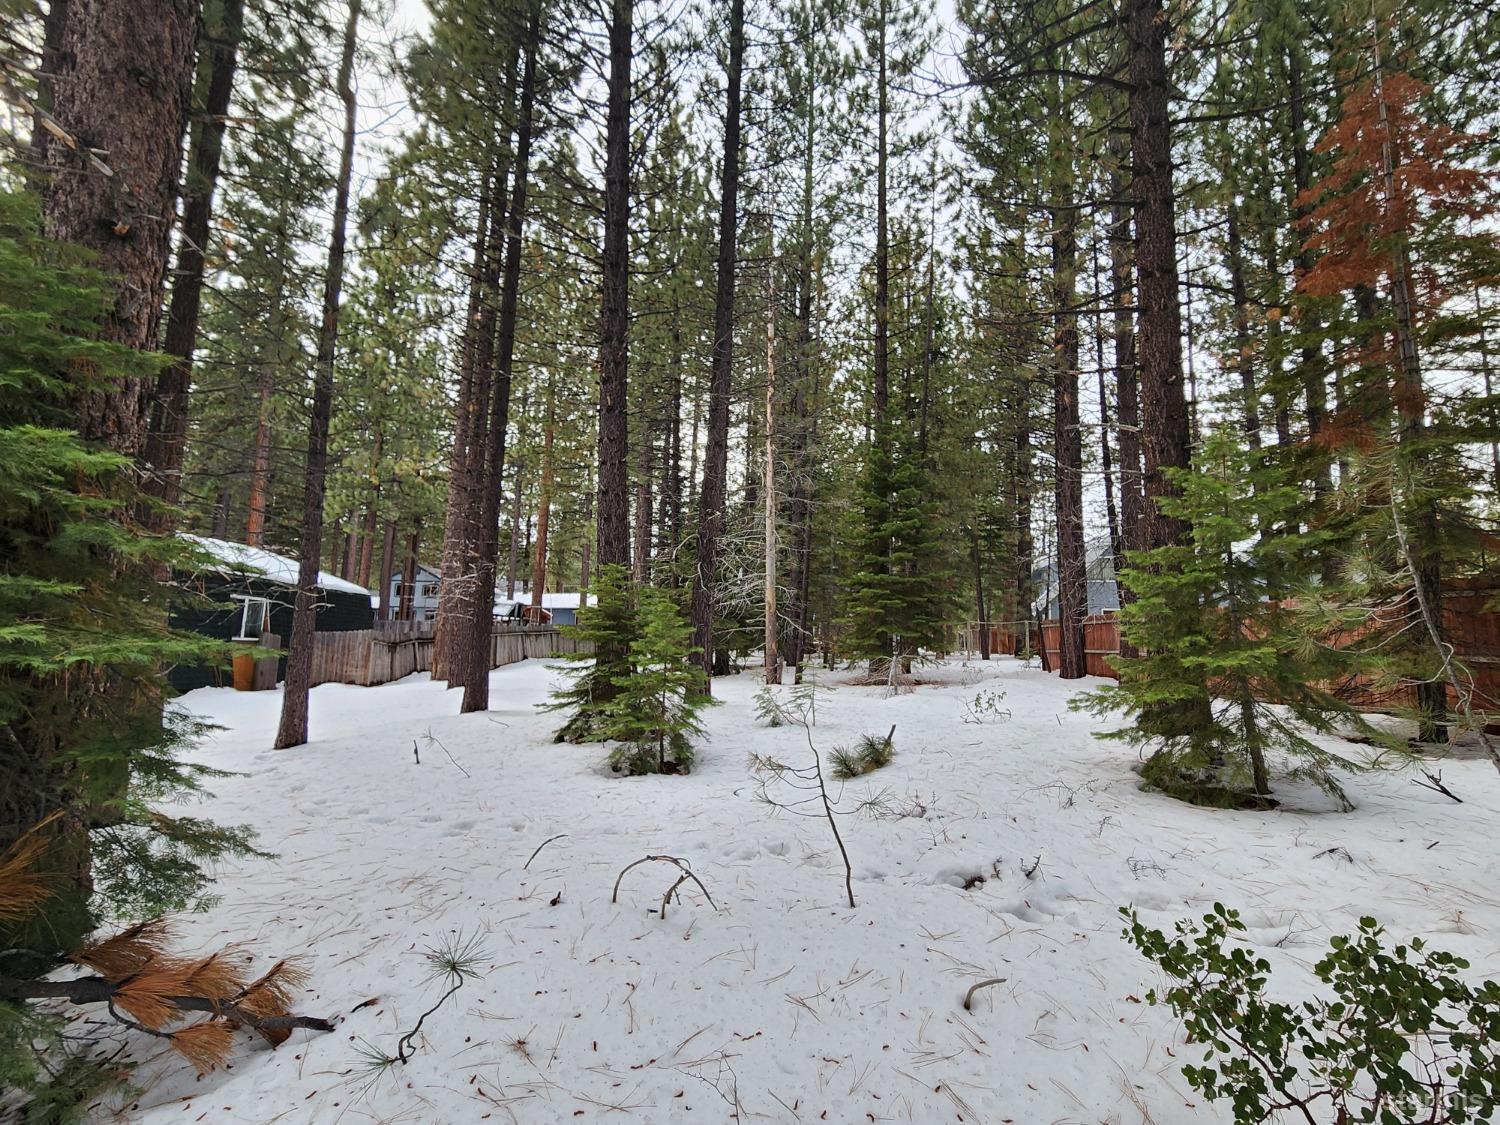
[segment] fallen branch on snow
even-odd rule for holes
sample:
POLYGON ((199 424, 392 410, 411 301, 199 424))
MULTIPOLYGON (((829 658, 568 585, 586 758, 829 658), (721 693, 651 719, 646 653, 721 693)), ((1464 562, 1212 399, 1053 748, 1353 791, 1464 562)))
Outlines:
POLYGON ((691 869, 689 862, 676 856, 664 855, 648 855, 627 865, 618 875, 611 897, 611 904, 618 903, 618 893, 624 876, 633 868, 649 862, 666 862, 675 865, 680 873, 677 879, 668 889, 663 897, 660 909, 660 918, 664 919, 669 901, 684 883, 690 881, 697 885, 713 909, 717 912, 717 906, 707 888, 691 869))

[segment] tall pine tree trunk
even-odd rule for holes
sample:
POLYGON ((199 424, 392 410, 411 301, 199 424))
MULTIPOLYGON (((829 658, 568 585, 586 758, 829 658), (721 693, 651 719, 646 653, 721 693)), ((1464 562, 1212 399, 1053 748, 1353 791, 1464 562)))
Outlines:
MULTIPOLYGON (((191 94, 197 7, 191 0, 73 0, 48 13, 43 57, 56 65, 42 80, 42 95, 60 127, 78 141, 80 152, 54 140, 39 146, 47 161, 42 203, 45 235, 89 247, 100 270, 110 278, 113 298, 95 333, 103 340, 141 351, 155 350, 168 261, 174 197, 191 94), (104 151, 108 164, 88 154, 90 150, 104 151)), ((89 826, 97 793, 79 794, 75 780, 82 770, 93 784, 123 795, 133 768, 130 739, 159 720, 161 700, 155 684, 79 664, 63 677, 13 677, 13 714, 0 764, 0 851, 56 813, 47 859, 45 932, 19 933, 1 926, 0 945, 53 953, 73 948, 93 924, 89 904, 92 888, 89 826), (68 751, 82 745, 115 755, 106 765, 70 762, 68 751)), ((147 428, 151 379, 134 373, 85 387, 81 378, 72 402, 80 436, 131 459, 140 453, 147 428)), ((121 572, 132 564, 117 557, 121 572)))
POLYGON ((480 606, 475 586, 478 571, 489 413, 493 389, 499 289, 505 227, 505 199, 510 173, 519 45, 513 38, 507 48, 495 155, 484 182, 470 296, 471 317, 464 337, 462 357, 467 370, 461 377, 459 415, 456 422, 444 535, 442 570, 432 658, 432 677, 460 687, 464 682, 468 637, 476 614, 490 620, 490 606, 480 606))
POLYGON ((264 544, 268 501, 271 443, 271 413, 275 379, 275 367, 268 360, 259 363, 256 426, 253 442, 245 541, 249 545, 259 547, 264 544))
POLYGON ((1095 371, 1100 418, 1100 463, 1105 503, 1110 558, 1113 572, 1117 574, 1122 563, 1124 546, 1119 520, 1114 477, 1114 459, 1111 443, 1111 415, 1107 381, 1107 370, 1105 356, 1105 328, 1103 306, 1103 291, 1099 258, 1099 243, 1097 237, 1091 243, 1092 287, 1096 311, 1094 319, 1094 351, 1095 371))
POLYGON ((402 575, 400 600, 398 605, 397 620, 410 621, 415 618, 414 591, 419 564, 418 555, 420 544, 420 520, 408 538, 402 575))
MULTIPOLYGON (((511 601, 515 600, 520 563, 521 520, 523 484, 521 458, 512 458, 513 469, 511 507, 509 523, 506 598, 511 601)), ((521 417, 525 416, 525 396, 523 395, 521 417)))
POLYGON ((1242 236, 1240 230, 1238 205, 1231 200, 1227 210, 1227 248, 1234 337, 1236 353, 1234 363, 1239 379, 1242 398, 1243 428, 1249 448, 1259 450, 1262 446, 1259 398, 1253 363, 1253 349, 1249 324, 1249 307, 1242 236))
POLYGON ((498 557, 498 531, 514 356, 524 224, 526 212, 536 86, 537 58, 540 42, 542 0, 530 0, 515 155, 514 185, 507 217, 504 271, 498 317, 492 399, 488 409, 489 427, 484 450, 478 527, 475 538, 477 558, 472 616, 469 622, 463 672, 464 695, 460 711, 465 714, 488 709, 494 598, 498 557))
POLYGON ((208 24, 205 49, 200 52, 199 69, 207 69, 202 115, 192 127, 181 235, 169 302, 163 351, 173 359, 158 375, 147 437, 140 460, 145 490, 164 504, 148 516, 149 524, 165 531, 174 521, 169 507, 179 502, 188 420, 188 400, 204 281, 205 259, 229 107, 233 89, 239 43, 243 33, 244 0, 219 0, 217 18, 208 24))
POLYGON ((776 299, 774 275, 775 259, 773 250, 767 268, 766 303, 766 383, 764 405, 764 447, 763 490, 765 551, 764 572, 764 674, 766 684, 781 684, 781 660, 778 648, 777 571, 778 557, 778 502, 776 472, 776 441, 775 408, 776 383, 775 326, 776 299))
POLYGON ((629 565, 628 418, 629 251, 631 72, 633 49, 633 0, 611 0, 607 94, 603 251, 603 293, 601 322, 597 505, 597 565, 629 565))
MULTIPOLYGON (((147 352, 157 347, 183 141, 191 99, 198 6, 193 0, 68 0, 51 88, 54 116, 83 152, 55 142, 46 146, 49 167, 43 203, 45 233, 49 239, 83 245, 94 254, 93 264, 114 281, 114 300, 101 321, 99 335, 104 340, 147 352), (106 153, 105 162, 84 154, 90 149, 106 153)), ((80 434, 131 458, 141 453, 145 439, 154 380, 135 373, 78 391, 74 399, 80 434)))
MULTIPOLYGON (((876 232, 874 272, 873 393, 873 441, 882 446, 887 456, 895 455, 887 426, 889 411, 889 322, 890 318, 889 267, 889 92, 887 46, 887 1, 879 0, 877 16, 877 83, 876 232)), ((872 572, 878 577, 889 573, 891 548, 890 536, 882 531, 876 543, 875 557, 868 560, 872 572)), ((887 669, 895 638, 882 630, 875 638, 875 647, 883 656, 870 661, 871 676, 881 676, 887 669)), ((874 497, 877 510, 886 511, 888 496, 874 497)), ((877 483, 884 488, 885 480, 877 483)))
MULTIPOLYGON (((1129 158, 1128 144, 1120 134, 1111 136, 1112 165, 1110 179, 1111 208, 1109 238, 1113 323, 1112 354, 1116 392, 1118 438, 1120 513, 1120 541, 1125 553, 1142 548, 1144 511, 1139 386, 1136 350, 1133 267, 1134 255, 1131 209, 1125 165, 1129 158)), ((1121 577, 1127 561, 1121 556, 1116 575, 1121 606, 1127 604, 1133 595, 1121 577)), ((1122 638, 1120 655, 1129 658, 1135 655, 1135 647, 1122 638)))
POLYGON ((1063 193, 1062 206, 1052 208, 1053 324, 1055 515, 1057 527, 1059 654, 1059 674, 1062 679, 1077 679, 1085 675, 1084 620, 1087 613, 1087 580, 1083 518, 1081 425, 1079 395, 1079 334, 1076 307, 1077 243, 1078 212, 1068 192, 1063 193))
MULTIPOLYGON (((1435 646, 1440 649, 1447 643, 1442 617, 1442 580, 1443 548, 1435 498, 1419 484, 1427 432, 1425 416, 1427 400, 1418 347, 1410 245, 1402 236, 1391 251, 1390 279, 1397 359, 1396 390, 1398 456, 1407 477, 1401 484, 1406 495, 1395 500, 1395 504, 1406 508, 1410 528, 1403 553, 1408 562, 1414 587, 1413 598, 1435 646)), ((1378 23, 1375 29, 1374 81, 1381 131, 1381 182, 1386 203, 1393 206, 1397 197, 1395 178, 1399 157, 1389 122, 1378 23)), ((1425 742, 1447 741, 1448 685, 1443 678, 1434 676, 1417 683, 1418 739, 1425 742)))
POLYGON ((360 550, 354 581, 359 585, 368 588, 375 550, 375 535, 378 524, 378 509, 381 490, 380 469, 383 447, 383 433, 377 429, 373 449, 374 471, 367 500, 360 527, 360 550))
MULTIPOLYGON (((814 242, 813 219, 817 123, 817 91, 810 81, 804 95, 806 101, 803 125, 802 176, 797 267, 797 308, 793 359, 794 367, 791 403, 791 431, 788 452, 791 475, 788 499, 791 534, 785 657, 799 678, 806 648, 812 511, 811 496, 811 466, 809 462, 809 387, 812 376, 813 266, 814 242)), ((814 73, 813 45, 810 37, 805 49, 809 77, 814 73)))
POLYGON ((297 588, 291 637, 287 649, 287 670, 280 723, 274 746, 280 750, 307 742, 308 707, 315 637, 316 590, 321 554, 327 463, 327 444, 331 416, 341 290, 344 276, 345 244, 354 153, 357 108, 352 78, 362 0, 350 0, 337 80, 337 90, 344 107, 344 127, 324 287, 323 302, 309 431, 297 588))
MULTIPOLYGON (((1168 470, 1189 468, 1191 457, 1190 426, 1183 385, 1180 298, 1177 267, 1169 78, 1166 65, 1166 45, 1172 28, 1160 0, 1126 0, 1125 17, 1130 63, 1133 176, 1132 190, 1135 206, 1135 261, 1138 295, 1138 363, 1141 407, 1144 495, 1142 547, 1151 549, 1183 543, 1192 531, 1185 521, 1162 510, 1159 500, 1180 493, 1168 470)), ((1143 718, 1156 732, 1172 738, 1197 730, 1209 721, 1206 693, 1190 704, 1165 703, 1143 718)))
POLYGON ((537 512, 537 526, 531 577, 531 591, 530 604, 535 607, 541 607, 543 603, 542 597, 546 583, 546 567, 553 487, 552 457, 555 429, 552 408, 551 384, 549 378, 547 414, 544 424, 544 431, 537 512))
MULTIPOLYGON (((504 192, 504 180, 497 183, 494 162, 484 172, 480 192, 470 273, 465 327, 460 346, 458 390, 454 414, 442 542, 436 625, 431 661, 431 678, 444 679, 453 661, 457 624, 467 599, 464 571, 467 555, 466 524, 473 487, 473 449, 479 428, 481 409, 486 406, 487 385, 480 385, 475 360, 486 283, 493 254, 493 230, 503 224, 494 207, 495 194, 504 192)), ((508 123, 503 132, 508 140, 508 123)))
POLYGON ((391 587, 393 578, 398 529, 395 520, 386 520, 381 555, 379 607, 377 618, 381 621, 389 621, 393 619, 391 600, 391 587))
POLYGON ((1130 59, 1133 176, 1131 181, 1135 212, 1135 268, 1139 295, 1137 341, 1144 471, 1143 547, 1150 549, 1183 542, 1188 530, 1181 520, 1161 511, 1157 500, 1177 493, 1165 470, 1187 468, 1190 462, 1190 432, 1184 391, 1172 165, 1172 144, 1166 50, 1169 22, 1161 0, 1126 0, 1125 17, 1130 59))
POLYGON ((651 577, 653 545, 652 457, 655 439, 647 412, 642 410, 642 423, 638 429, 636 445, 638 458, 635 489, 635 523, 633 527, 632 566, 632 580, 638 584, 648 583, 651 577))
MULTIPOLYGON (((1332 487, 1331 458, 1320 439, 1326 425, 1327 401, 1326 368, 1319 341, 1321 326, 1319 312, 1313 307, 1304 308, 1297 327, 1305 341, 1300 350, 1299 375, 1305 398, 1309 443, 1312 448, 1314 497, 1319 502, 1325 500, 1332 487)), ((1305 119, 1305 103, 1300 46, 1291 43, 1286 62, 1286 73, 1293 173, 1289 206, 1295 223, 1304 213, 1295 201, 1311 186, 1310 150, 1305 119)), ((1304 243, 1299 249, 1295 261, 1295 271, 1298 279, 1312 269, 1316 260, 1316 252, 1304 243)), ((1337 577, 1337 563, 1334 552, 1324 552, 1321 562, 1323 580, 1330 583, 1337 577)))
POLYGON ((702 485, 699 496, 698 527, 690 605, 692 638, 707 690, 712 675, 714 654, 713 623, 717 563, 725 517, 730 385, 732 370, 740 151, 741 79, 744 51, 744 0, 731 0, 729 19, 729 52, 726 70, 726 110, 719 224, 719 241, 711 379, 709 390, 708 428, 702 485))
MULTIPOLYGON (((1013 576, 1016 608, 1021 627, 1014 655, 1029 655, 1031 648, 1031 632, 1034 615, 1034 539, 1032 528, 1033 455, 1032 448, 1030 394, 1029 382, 1023 377, 1018 386, 1015 437, 1015 464, 1012 508, 1015 519, 1015 552, 1013 562, 1013 576)), ((1044 651, 1042 659, 1045 668, 1046 660, 1044 651)))

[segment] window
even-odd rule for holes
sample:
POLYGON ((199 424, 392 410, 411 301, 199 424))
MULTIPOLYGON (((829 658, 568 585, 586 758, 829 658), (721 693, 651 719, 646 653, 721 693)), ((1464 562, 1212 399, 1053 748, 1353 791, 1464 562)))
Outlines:
POLYGON ((241 641, 258 641, 269 628, 270 601, 266 598, 235 594, 234 599, 242 603, 242 607, 237 616, 237 631, 234 640, 241 641))
POLYGON ((419 596, 425 598, 437 597, 438 584, 435 581, 434 582, 422 583, 419 588, 420 591, 419 596))

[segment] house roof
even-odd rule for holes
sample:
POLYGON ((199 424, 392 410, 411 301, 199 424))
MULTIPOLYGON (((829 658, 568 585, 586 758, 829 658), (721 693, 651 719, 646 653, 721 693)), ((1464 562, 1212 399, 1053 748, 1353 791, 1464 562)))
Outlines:
MULTIPOLYGON (((578 609, 580 605, 580 594, 576 592, 543 592, 541 602, 542 608, 550 610, 565 609, 578 609)), ((524 606, 532 604, 530 597, 513 599, 500 597, 495 600, 495 608, 497 612, 508 612, 511 607, 518 604, 524 606)), ((590 595, 588 605, 597 605, 597 597, 590 595)))
MULTIPOLYGON (((182 538, 200 547, 216 561, 208 568, 225 574, 250 574, 279 585, 293 587, 297 586, 299 565, 296 560, 259 548, 211 537, 183 534, 182 538)), ((371 591, 324 571, 319 571, 317 585, 326 591, 335 591, 369 596, 371 591)))
MULTIPOLYGON (((440 578, 442 574, 438 568, 419 561, 416 568, 417 577, 440 578)), ((403 581, 403 569, 398 566, 392 572, 392 584, 403 581)))

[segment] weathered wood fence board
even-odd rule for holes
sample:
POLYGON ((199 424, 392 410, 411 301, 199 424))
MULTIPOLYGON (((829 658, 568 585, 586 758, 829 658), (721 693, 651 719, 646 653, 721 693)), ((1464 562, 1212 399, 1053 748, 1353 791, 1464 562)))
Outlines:
MULTIPOLYGON (((402 627, 315 634, 312 681, 314 685, 331 682, 373 687, 416 673, 430 670, 433 641, 430 627, 398 622, 402 627)), ((491 637, 491 668, 496 668, 528 659, 546 659, 563 653, 587 651, 587 642, 580 642, 554 628, 496 628, 491 637)))
MULTIPOLYGON (((1474 579, 1446 579, 1443 588, 1442 612, 1445 635, 1472 686, 1474 708, 1486 711, 1500 711, 1500 613, 1492 608, 1500 593, 1492 584, 1474 579)), ((1084 620, 1087 674, 1118 679, 1110 660, 1119 654, 1120 637, 1117 617, 1113 611, 1088 617, 1084 620)), ((1378 711, 1414 706, 1414 687, 1409 683, 1378 689, 1368 680, 1355 679, 1335 686, 1335 693, 1359 709, 1378 711)), ((1023 647, 1024 623, 991 624, 991 652, 1014 653, 1023 647)), ((1059 626, 1055 619, 1041 623, 1041 647, 1045 648, 1047 669, 1056 671, 1059 661, 1059 626)), ((977 627, 971 624, 965 633, 968 649, 977 648, 977 627)), ((1036 630, 1032 628, 1032 649, 1038 649, 1036 630)), ((1456 707, 1457 701, 1450 687, 1450 702, 1456 707)))

